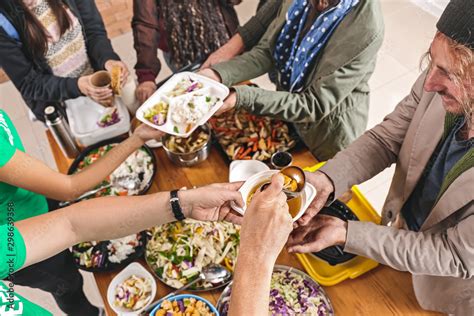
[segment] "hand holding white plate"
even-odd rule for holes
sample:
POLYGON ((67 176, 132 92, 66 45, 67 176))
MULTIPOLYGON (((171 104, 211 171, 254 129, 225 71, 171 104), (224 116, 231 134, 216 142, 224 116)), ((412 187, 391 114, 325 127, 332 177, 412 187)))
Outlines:
POLYGON ((182 72, 173 76, 150 97, 137 111, 136 115, 139 120, 150 126, 169 134, 181 137, 188 137, 197 127, 206 123, 218 110, 223 104, 224 99, 228 96, 229 90, 227 87, 206 77, 190 72, 182 72))

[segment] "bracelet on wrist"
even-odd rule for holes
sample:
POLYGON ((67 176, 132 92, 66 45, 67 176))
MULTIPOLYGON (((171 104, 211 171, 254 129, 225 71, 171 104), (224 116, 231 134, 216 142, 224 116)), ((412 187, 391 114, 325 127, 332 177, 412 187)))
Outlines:
POLYGON ((178 195, 178 190, 174 190, 170 192, 170 201, 171 209, 176 220, 181 221, 185 219, 186 218, 183 213, 183 211, 181 207, 178 195))

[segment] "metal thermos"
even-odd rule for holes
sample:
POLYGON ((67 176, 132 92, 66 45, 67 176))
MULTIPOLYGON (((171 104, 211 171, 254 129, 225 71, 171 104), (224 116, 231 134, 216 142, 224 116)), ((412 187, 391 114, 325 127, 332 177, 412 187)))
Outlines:
POLYGON ((60 147, 64 154, 69 158, 75 158, 79 154, 79 150, 73 137, 68 124, 65 118, 58 112, 54 106, 49 106, 44 109, 45 119, 46 123, 53 136, 57 143, 60 147))

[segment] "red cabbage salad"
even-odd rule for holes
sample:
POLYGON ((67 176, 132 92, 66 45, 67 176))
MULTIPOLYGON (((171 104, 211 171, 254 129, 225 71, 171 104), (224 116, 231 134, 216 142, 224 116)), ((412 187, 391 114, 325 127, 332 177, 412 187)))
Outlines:
MULTIPOLYGON (((297 273, 295 269, 287 270, 275 270, 272 275, 270 296, 269 315, 317 315, 319 316, 334 315, 333 310, 320 286, 316 282, 301 274, 297 273)), ((231 292, 226 290, 220 300, 219 308, 220 316, 226 316, 228 313, 231 292)))

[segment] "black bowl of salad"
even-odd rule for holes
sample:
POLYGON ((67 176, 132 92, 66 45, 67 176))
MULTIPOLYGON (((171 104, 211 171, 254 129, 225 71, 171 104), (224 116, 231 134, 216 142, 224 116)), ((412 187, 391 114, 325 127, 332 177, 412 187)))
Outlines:
MULTIPOLYGON (((109 271, 120 268, 137 259, 143 256, 145 251, 148 238, 147 232, 140 232, 121 238, 112 240, 83 242, 73 246, 71 249, 76 265, 83 270, 92 272, 109 271)), ((152 184, 157 169, 156 159, 151 149, 145 145, 127 158, 114 172, 97 186, 97 188, 109 184, 114 176, 132 175, 137 177, 141 180, 141 184, 138 189, 132 191, 122 188, 110 187, 99 191, 94 197, 113 196, 142 195, 148 191, 152 184)), ((68 170, 68 174, 73 174, 85 168, 93 163, 120 143, 124 139, 121 137, 116 137, 111 139, 102 141, 94 145, 87 147, 73 162, 68 170)))
MULTIPOLYGON (((122 188, 108 188, 98 192, 94 197, 107 196, 112 196, 141 195, 145 194, 151 187, 157 170, 157 166, 156 159, 151 149, 148 146, 144 145, 131 155, 109 176, 100 183, 96 188, 109 184, 113 176, 136 176, 141 180, 141 184, 138 189, 132 191, 122 188)), ((122 137, 116 137, 111 139, 102 141, 86 148, 77 156, 69 168, 68 174, 73 174, 78 172, 92 164, 98 159, 103 156, 125 139, 122 137)))
POLYGON ((112 271, 123 267, 143 256, 145 251, 148 237, 147 232, 142 232, 113 240, 84 242, 74 245, 71 249, 72 254, 77 267, 86 271, 93 272, 112 271))

